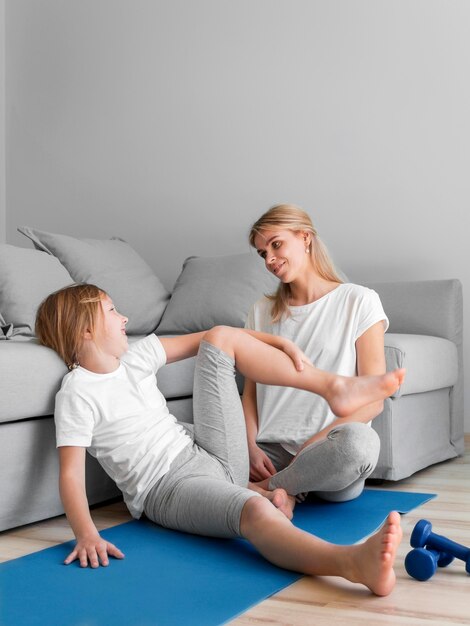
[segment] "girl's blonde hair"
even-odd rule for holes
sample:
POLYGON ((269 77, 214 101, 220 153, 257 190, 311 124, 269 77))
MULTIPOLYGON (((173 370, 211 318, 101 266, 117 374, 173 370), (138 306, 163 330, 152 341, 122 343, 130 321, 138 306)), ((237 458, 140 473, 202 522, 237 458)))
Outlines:
MULTIPOLYGON (((256 221, 251 228, 249 236, 250 245, 255 247, 255 237, 265 230, 289 230, 295 233, 304 232, 310 233, 311 237, 310 253, 314 269, 319 276, 327 280, 339 283, 343 282, 334 266, 326 247, 319 237, 308 214, 297 206, 289 204, 280 204, 271 208, 256 221)), ((271 311, 272 323, 278 322, 281 318, 290 316, 289 301, 291 295, 290 284, 281 282, 274 294, 265 296, 273 302, 271 311)))
POLYGON ((35 327, 36 335, 40 343, 56 351, 71 370, 79 365, 78 356, 82 345, 84 333, 89 329, 93 334, 101 311, 100 302, 106 293, 94 285, 90 284, 75 284, 59 290, 51 294, 42 302, 37 311, 35 327))

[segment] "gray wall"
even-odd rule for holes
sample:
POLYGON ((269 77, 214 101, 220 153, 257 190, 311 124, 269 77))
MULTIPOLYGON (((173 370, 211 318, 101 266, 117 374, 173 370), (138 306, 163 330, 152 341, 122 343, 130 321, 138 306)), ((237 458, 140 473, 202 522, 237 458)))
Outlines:
POLYGON ((5 169, 5 143, 4 139, 5 135, 5 0, 0 0, 0 243, 6 242, 6 209, 5 202, 6 198, 5 193, 6 174, 5 169))
MULTIPOLYGON (((173 284, 185 256, 231 254, 245 249, 248 225, 267 207, 282 200, 297 203, 308 209, 337 262, 354 281, 459 278, 464 283, 466 311, 470 302, 470 255, 462 220, 469 208, 470 104, 470 3, 462 0, 201 0, 6 0, 7 156, 7 242, 28 245, 15 231, 20 224, 81 236, 124 236, 149 262, 168 286, 173 284)), ((467 339, 464 355, 469 363, 470 345, 467 339)))

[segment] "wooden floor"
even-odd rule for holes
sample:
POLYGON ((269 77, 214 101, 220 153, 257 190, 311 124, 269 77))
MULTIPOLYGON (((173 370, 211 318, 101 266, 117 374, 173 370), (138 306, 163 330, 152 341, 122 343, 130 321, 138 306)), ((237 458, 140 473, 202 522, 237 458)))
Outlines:
MULTIPOLYGON (((263 602, 232 622, 238 626, 258 625, 321 626, 350 626, 372 624, 380 626, 388 624, 399 626, 442 626, 448 624, 470 624, 470 578, 462 561, 455 561, 447 568, 438 570, 431 580, 419 583, 407 575, 403 563, 409 548, 409 536, 417 520, 423 517, 431 521, 435 531, 470 547, 470 435, 466 435, 467 450, 464 457, 434 466, 398 483, 385 483, 384 488, 436 493, 438 497, 402 518, 404 538, 399 550, 396 566, 397 584, 391 595, 385 598, 374 597, 361 587, 336 578, 304 578, 263 602)), ((72 534, 64 517, 59 517, 39 523, 0 533, 0 561, 5 561, 72 539, 72 534)), ((94 509, 93 516, 99 530, 131 519, 123 504, 121 502, 94 509)))

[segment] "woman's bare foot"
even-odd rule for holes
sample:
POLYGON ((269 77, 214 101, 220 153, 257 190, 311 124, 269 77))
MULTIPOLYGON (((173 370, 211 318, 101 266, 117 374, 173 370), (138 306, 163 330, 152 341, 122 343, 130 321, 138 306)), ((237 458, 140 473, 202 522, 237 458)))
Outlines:
POLYGON ((295 507, 296 501, 295 497, 288 494, 283 488, 277 488, 272 491, 268 491, 268 495, 269 493, 273 497, 267 496, 271 501, 275 507, 281 511, 290 521, 293 517, 293 512, 295 507))
POLYGON ((259 493, 265 497, 281 512, 290 520, 292 520, 296 501, 295 497, 290 495, 282 488, 277 488, 273 490, 269 490, 261 487, 259 483, 249 483, 249 488, 259 493))
POLYGON ((395 584, 395 573, 393 567, 397 550, 402 538, 402 531, 400 523, 400 515, 395 511, 389 514, 382 527, 372 536, 363 543, 353 547, 351 567, 345 576, 350 581, 364 584, 375 594, 379 596, 386 596, 391 592, 395 584))
POLYGON ((403 383, 405 376, 405 369, 401 368, 379 376, 360 376, 354 377, 334 376, 325 397, 335 415, 339 417, 346 417, 352 414, 362 407, 377 401, 382 400, 392 395, 403 383))

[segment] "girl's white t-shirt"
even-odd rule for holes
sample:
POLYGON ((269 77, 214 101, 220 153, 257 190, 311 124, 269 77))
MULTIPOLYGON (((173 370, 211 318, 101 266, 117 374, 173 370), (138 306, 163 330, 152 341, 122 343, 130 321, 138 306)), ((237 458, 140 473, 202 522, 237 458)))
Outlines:
MULTIPOLYGON (((290 307, 291 316, 272 325, 271 318, 272 302, 264 297, 253 306, 246 321, 246 328, 285 337, 299 346, 317 368, 343 375, 352 376, 357 374, 355 343, 362 334, 377 322, 383 321, 385 332, 390 324, 377 293, 371 289, 350 283, 344 283, 310 304, 290 307)), ((323 398, 306 391, 282 387, 257 384, 258 431, 257 442, 279 442, 290 454, 296 454, 306 440, 337 419, 323 398)))
POLYGON ((185 430, 169 412, 165 399, 157 387, 156 374, 159 368, 166 363, 166 354, 161 343, 155 335, 149 336, 132 344, 123 356, 117 369, 112 373, 98 374, 78 366, 64 377, 61 388, 56 396, 55 417, 57 446, 75 446, 86 447, 122 491, 127 506, 134 517, 138 518, 142 514, 145 499, 150 489, 168 470, 171 462, 191 441, 185 430))

